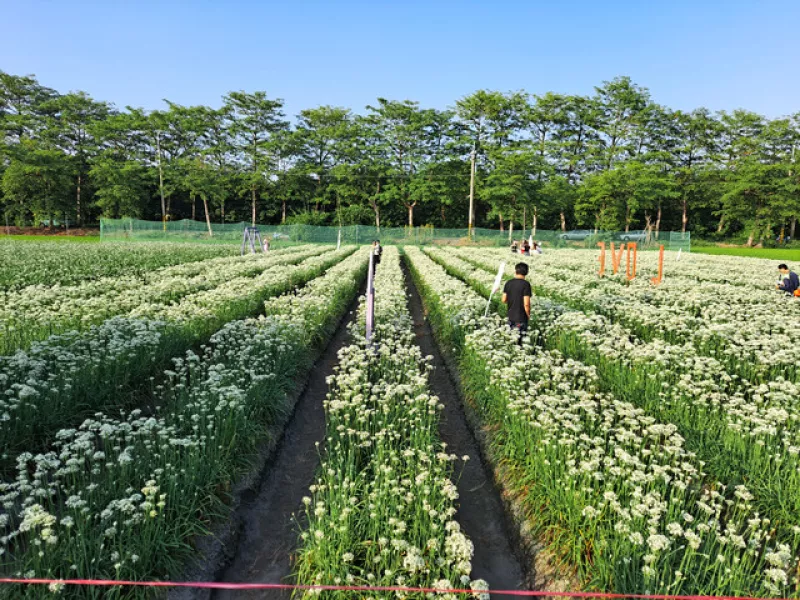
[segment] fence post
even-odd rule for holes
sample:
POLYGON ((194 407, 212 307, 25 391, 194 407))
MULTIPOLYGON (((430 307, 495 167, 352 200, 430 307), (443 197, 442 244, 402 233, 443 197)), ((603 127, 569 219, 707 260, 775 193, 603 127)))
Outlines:
POLYGON ((365 337, 368 344, 371 341, 374 324, 374 299, 375 295, 374 284, 374 272, 375 266, 374 259, 375 253, 371 248, 368 269, 368 277, 366 295, 366 311, 365 324, 366 328, 365 333, 365 337))

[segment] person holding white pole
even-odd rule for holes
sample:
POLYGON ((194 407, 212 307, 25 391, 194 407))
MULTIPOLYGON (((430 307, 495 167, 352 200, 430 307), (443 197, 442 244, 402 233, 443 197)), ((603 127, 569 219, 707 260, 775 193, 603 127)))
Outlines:
POLYGON ((502 297, 502 302, 508 306, 508 311, 507 315, 509 327, 519 332, 519 340, 521 344, 523 333, 527 331, 531 308, 532 289, 530 283, 525 279, 530 269, 526 263, 521 262, 515 265, 515 276, 505 284, 502 297))

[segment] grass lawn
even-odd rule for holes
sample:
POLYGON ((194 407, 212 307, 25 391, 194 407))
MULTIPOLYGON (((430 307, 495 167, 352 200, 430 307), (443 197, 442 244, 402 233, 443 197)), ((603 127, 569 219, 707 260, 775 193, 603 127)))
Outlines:
POLYGON ((0 242, 5 241, 29 241, 69 243, 97 243, 101 240, 99 235, 93 236, 79 236, 57 235, 13 235, 0 234, 0 242))
POLYGON ((727 255, 769 259, 800 262, 800 248, 781 249, 779 248, 757 248, 735 247, 703 246, 698 246, 692 245, 691 253, 703 253, 715 255, 727 255))

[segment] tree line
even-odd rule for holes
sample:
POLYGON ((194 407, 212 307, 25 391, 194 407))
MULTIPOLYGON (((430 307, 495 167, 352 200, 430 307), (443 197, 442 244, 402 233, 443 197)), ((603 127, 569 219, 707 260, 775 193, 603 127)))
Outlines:
POLYGON ((542 229, 689 230, 705 235, 742 235, 751 243, 776 235, 794 235, 800 208, 799 170, 800 114, 772 120, 746 110, 713 113, 701 107, 688 113, 656 104, 647 89, 624 77, 601 83, 591 96, 478 90, 445 110, 420 107, 416 101, 378 99, 358 114, 347 108, 324 106, 302 110, 290 124, 282 101, 263 92, 231 92, 223 97, 220 107, 186 106, 167 101, 164 110, 118 109, 83 92, 60 93, 40 84, 35 77, 0 73, 0 200, 7 222, 92 224, 100 218, 192 219, 219 222, 404 225, 430 224, 437 227, 466 228, 471 220, 476 226, 499 228, 537 227, 542 229))

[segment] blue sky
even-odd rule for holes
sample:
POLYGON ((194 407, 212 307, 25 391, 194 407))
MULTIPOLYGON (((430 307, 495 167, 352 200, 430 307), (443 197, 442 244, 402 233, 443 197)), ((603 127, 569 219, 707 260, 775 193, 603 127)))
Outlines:
POLYGON ((344 106, 360 111, 377 97, 418 100, 425 107, 445 108, 464 95, 481 88, 588 94, 603 81, 622 74, 649 88, 656 102, 684 110, 706 105, 711 110, 751 109, 772 118, 800 111, 800 3, 796 0, 639 0, 472 2, 398 0, 394 1, 265 2, 234 0, 182 2, 177 0, 139 1, 0 0, 0 69, 15 74, 35 74, 42 83, 63 92, 81 89, 98 99, 150 109, 162 107, 163 97, 179 103, 218 105, 223 94, 231 90, 266 90, 270 96, 284 98, 290 117, 303 108, 326 104, 344 106))

